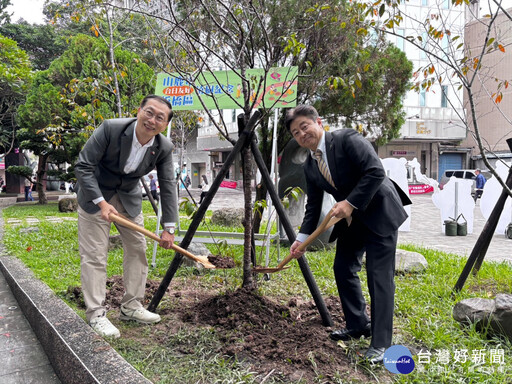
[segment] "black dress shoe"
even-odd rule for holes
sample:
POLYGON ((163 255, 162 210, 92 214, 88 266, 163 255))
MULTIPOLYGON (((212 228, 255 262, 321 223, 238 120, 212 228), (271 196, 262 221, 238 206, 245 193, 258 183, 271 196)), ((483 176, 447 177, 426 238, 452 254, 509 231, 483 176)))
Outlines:
POLYGON ((382 347, 383 348, 377 348, 370 346, 366 353, 365 352, 365 357, 369 362, 373 364, 382 363, 384 358, 384 355, 386 348, 382 347))
POLYGON ((330 336, 331 339, 337 341, 341 340, 343 341, 347 341, 351 339, 356 339, 362 337, 362 336, 369 337, 371 336, 371 324, 369 323, 362 329, 356 330, 344 328, 345 329, 336 330, 331 333, 330 336))

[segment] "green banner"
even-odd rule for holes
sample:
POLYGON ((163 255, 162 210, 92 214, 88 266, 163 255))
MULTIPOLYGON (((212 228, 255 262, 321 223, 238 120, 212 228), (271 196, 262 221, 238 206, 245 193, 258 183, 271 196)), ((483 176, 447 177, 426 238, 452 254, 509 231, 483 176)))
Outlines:
MULTIPOLYGON (((231 109, 238 109, 244 106, 241 78, 233 71, 217 71, 212 73, 208 72, 199 74, 194 81, 182 77, 175 73, 159 73, 157 77, 157 84, 155 90, 155 94, 162 96, 169 100, 175 110, 231 109), (203 105, 198 98, 202 98, 203 105)), ((265 75, 264 69, 251 69, 246 71, 246 77, 250 79, 250 102, 254 103, 253 108, 281 108, 292 107, 296 106, 298 76, 298 67, 282 67, 280 68, 273 68, 265 75)))

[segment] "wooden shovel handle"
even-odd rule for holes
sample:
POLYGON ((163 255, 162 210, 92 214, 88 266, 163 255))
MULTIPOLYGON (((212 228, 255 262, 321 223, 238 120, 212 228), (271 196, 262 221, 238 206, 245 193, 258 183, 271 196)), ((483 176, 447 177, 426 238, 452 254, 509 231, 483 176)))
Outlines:
MULTIPOLYGON (((112 213, 108 216, 111 220, 123 226, 141 233, 150 238, 156 241, 160 242, 161 238, 154 233, 130 221, 119 215, 118 216, 112 213)), ((197 256, 182 248, 175 244, 171 244, 171 248, 197 262, 201 263, 205 268, 213 269, 216 267, 211 263, 210 263, 206 257, 201 257, 197 256)))
MULTIPOLYGON (((322 222, 313 233, 306 238, 297 248, 297 250, 302 251, 306 249, 308 245, 309 245, 322 233, 329 228, 336 224, 341 218, 334 217, 336 216, 331 217, 331 212, 330 210, 322 222)), ((293 259, 291 252, 278 266, 277 269, 282 269, 287 263, 293 259)))

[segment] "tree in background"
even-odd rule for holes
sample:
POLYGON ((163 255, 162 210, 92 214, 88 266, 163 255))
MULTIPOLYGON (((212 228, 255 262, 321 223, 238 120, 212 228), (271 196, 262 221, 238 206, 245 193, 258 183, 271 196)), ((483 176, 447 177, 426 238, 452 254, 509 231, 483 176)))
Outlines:
MULTIPOLYGON (((447 8, 445 2, 434 2, 427 18, 418 21, 410 9, 401 9, 398 3, 368 2, 354 3, 354 7, 368 18, 371 27, 379 34, 398 36, 397 29, 409 22, 418 27, 412 35, 404 37, 406 44, 411 44, 424 53, 427 65, 415 69, 412 88, 417 91, 432 91, 435 86, 448 84, 459 90, 463 90, 464 96, 455 95, 457 104, 463 105, 459 112, 455 109, 468 134, 473 137, 485 164, 506 192, 512 197, 512 191, 497 173, 488 160, 488 155, 494 155, 494 149, 488 145, 480 130, 482 116, 477 116, 476 104, 485 101, 498 119, 504 123, 504 128, 500 127, 503 141, 512 133, 512 118, 509 113, 510 109, 501 105, 510 105, 510 100, 504 104, 505 97, 510 97, 510 78, 500 78, 496 75, 494 67, 509 49, 512 26, 512 16, 503 6, 501 0, 492 0, 485 4, 455 0, 447 8), (456 11, 467 17, 466 22, 473 14, 472 5, 479 7, 488 7, 483 16, 472 24, 479 27, 476 38, 472 45, 463 38, 469 31, 467 23, 462 30, 456 30, 453 25, 451 11, 456 11)), ((486 115, 491 111, 485 110, 486 115)))
MULTIPOLYGON (((378 36, 363 33, 368 26, 363 16, 341 1, 334 1, 327 4, 319 4, 313 1, 288 0, 284 2, 272 2, 270 28, 265 31, 272 41, 283 41, 284 35, 286 44, 280 46, 276 45, 273 57, 279 65, 295 65, 299 67, 298 103, 312 103, 327 122, 333 125, 355 128, 377 145, 381 145, 397 136, 404 121, 404 115, 402 111, 402 99, 407 91, 412 71, 411 63, 403 53, 378 36)), ((270 170, 272 131, 263 121, 261 125, 260 149, 270 170)), ((282 110, 277 135, 278 153, 280 153, 291 138, 284 126, 283 122, 286 111, 282 110)), ((267 192, 265 185, 257 189, 256 200, 264 200, 267 192)), ((259 228, 261 213, 255 216, 255 227, 259 228)))
MULTIPOLYGON (((107 46, 97 39, 83 35, 78 35, 71 41, 68 49, 56 60, 52 62, 49 69, 38 73, 25 103, 18 109, 20 129, 19 135, 20 148, 32 150, 39 158, 37 173, 39 199, 39 203, 46 204, 46 196, 42 187, 42 181, 46 179, 47 161, 73 164, 83 144, 93 131, 105 119, 116 117, 118 110, 118 105, 112 85, 112 76, 107 46)), ((114 53, 121 74, 118 85, 121 94, 122 112, 126 116, 134 114, 144 96, 154 90, 154 72, 133 53, 118 49, 114 53)), ((60 170, 59 179, 68 180, 73 177, 72 170, 60 170)))
POLYGON ((0 25, 0 33, 9 38, 16 41, 19 47, 29 54, 30 61, 34 70, 43 70, 48 69, 52 61, 58 58, 66 49, 68 45, 65 40, 65 37, 57 33, 55 26, 47 24, 37 25, 39 24, 30 24, 25 21, 18 23, 0 25))
POLYGON ((0 153, 7 155, 13 148, 16 141, 16 137, 17 125, 15 119, 15 115, 17 107, 23 100, 29 89, 33 74, 31 70, 30 62, 27 54, 17 46, 16 42, 6 37, 0 35, 0 153))
POLYGON ((124 116, 122 97, 119 87, 120 78, 126 76, 126 71, 117 65, 115 51, 120 48, 129 51, 135 51, 147 64, 153 64, 154 52, 150 51, 147 41, 149 37, 145 34, 153 30, 155 34, 163 32, 155 20, 145 20, 143 16, 113 7, 110 3, 93 0, 83 1, 64 0, 50 2, 45 9, 45 13, 60 34, 75 36, 79 34, 88 34, 102 41, 108 49, 108 53, 110 69, 111 87, 116 100, 118 116, 124 116))
POLYGON ((350 70, 356 72, 358 67, 364 69, 360 75, 360 87, 351 95, 346 89, 323 87, 318 91, 319 97, 314 104, 321 116, 325 116, 327 122, 337 125, 341 123, 346 127, 353 127, 377 145, 382 145, 400 136, 400 129, 405 121, 402 102, 405 93, 409 90, 412 73, 412 64, 401 50, 392 45, 382 42, 382 50, 374 50, 373 47, 366 48, 352 57, 351 60, 358 59, 355 63, 341 63, 332 67, 332 82, 336 82, 336 78, 351 76, 350 70))
POLYGON ((0 0, 0 25, 4 24, 5 23, 10 23, 10 17, 12 15, 7 12, 6 11, 7 6, 9 6, 11 2, 9 1, 11 0, 0 0))

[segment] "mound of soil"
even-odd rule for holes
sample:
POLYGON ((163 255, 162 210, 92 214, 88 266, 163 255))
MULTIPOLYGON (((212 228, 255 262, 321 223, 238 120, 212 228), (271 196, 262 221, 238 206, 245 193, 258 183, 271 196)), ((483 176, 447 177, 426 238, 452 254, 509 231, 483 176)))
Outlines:
MULTIPOLYGON (((224 345, 222 353, 249 361, 253 370, 263 373, 273 372, 293 381, 302 379, 306 382, 314 382, 318 372, 322 372, 326 379, 332 379, 337 373, 349 370, 352 378, 359 376, 365 383, 367 378, 353 370, 350 359, 336 343, 330 340, 328 336, 331 329, 323 326, 317 309, 313 302, 298 303, 296 299, 290 300, 286 305, 278 304, 249 290, 240 289, 223 295, 209 297, 197 303, 182 315, 181 319, 192 324, 203 324, 213 326, 220 335, 224 345)), ((332 315, 337 316, 339 325, 341 317, 339 298, 327 297, 326 303, 332 315)))
POLYGON ((224 257, 220 255, 214 255, 210 254, 209 256, 208 254, 208 261, 213 264, 216 268, 222 269, 233 268, 235 267, 235 263, 233 259, 229 257, 224 257))
MULTIPOLYGON (((156 328, 150 343, 166 343, 165 337, 160 341, 156 335, 165 335, 176 331, 181 328, 212 327, 223 344, 220 350, 215 352, 234 357, 249 364, 252 372, 257 372, 260 377, 273 377, 284 382, 295 382, 302 379, 304 383, 317 382, 320 374, 323 378, 322 383, 334 382, 334 377, 352 380, 364 383, 375 380, 357 367, 355 354, 347 354, 348 349, 330 340, 329 333, 333 330, 322 325, 320 316, 313 301, 302 302, 295 298, 289 299, 282 304, 277 303, 250 290, 240 289, 218 295, 215 289, 211 289, 187 285, 180 290, 174 285, 170 296, 175 308, 180 308, 180 312, 163 309, 158 311, 162 317, 162 322, 151 326, 156 328), (166 332, 155 332, 160 329, 166 332)), ((115 310, 119 307, 124 291, 121 277, 115 276, 107 280, 107 307, 115 310)), ((325 297, 325 302, 337 328, 344 325, 342 312, 338 297, 325 297)), ((158 282, 148 280, 144 305, 148 304, 159 286, 158 282)), ((129 330, 123 333, 122 337, 140 338, 140 333, 135 327, 132 334, 129 330)), ((379 382, 387 382, 390 378, 385 371, 380 373, 379 382)), ((78 300, 80 288, 74 288, 72 294, 78 300)))

